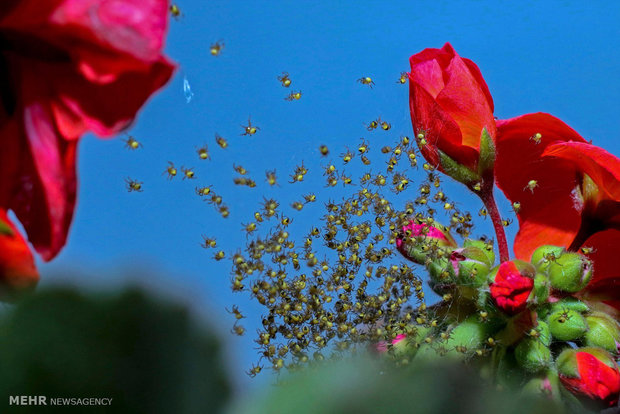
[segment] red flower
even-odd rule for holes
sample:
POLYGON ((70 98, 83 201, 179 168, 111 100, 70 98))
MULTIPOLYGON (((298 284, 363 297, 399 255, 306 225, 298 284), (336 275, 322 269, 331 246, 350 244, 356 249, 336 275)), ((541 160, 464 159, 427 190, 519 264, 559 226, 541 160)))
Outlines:
POLYGON ((129 125, 144 102, 171 77, 174 67, 161 53, 167 21, 168 0, 13 0, 0 4, 0 133, 2 149, 0 156, 0 208, 14 210, 27 231, 30 241, 45 260, 53 258, 64 245, 74 209, 76 186, 75 164, 77 139, 89 130, 104 137, 114 135, 129 125))
POLYGON ((485 128, 492 139, 495 135, 496 129, 493 114, 494 107, 491 95, 478 67, 470 60, 459 56, 448 42, 440 49, 426 49, 410 58, 411 71, 409 75, 410 87, 410 106, 413 128, 416 135, 423 133, 425 142, 418 141, 423 155, 432 164, 445 172, 446 168, 440 162, 440 151, 468 169, 477 173, 480 156, 482 132, 485 128))
POLYGON ((498 308, 510 315, 514 315, 522 311, 526 308, 528 299, 533 288, 533 277, 535 272, 533 268, 527 263, 519 261, 508 261, 500 264, 493 282, 490 286, 490 293, 498 308))
POLYGON ((8 218, 5 210, 0 209, 0 299, 9 299, 14 292, 32 288, 38 283, 39 276, 34 263, 34 259, 28 245, 14 225, 8 218))
POLYGON ((511 201, 520 203, 518 214, 520 225, 514 244, 514 250, 517 258, 529 260, 534 250, 542 245, 548 244, 569 247, 580 228, 581 212, 577 205, 574 192, 578 184, 574 165, 558 159, 549 157, 543 158, 542 154, 550 144, 564 141, 586 142, 580 135, 560 120, 548 114, 536 113, 505 120, 497 121, 497 157, 495 171, 497 185, 511 201))
POLYGON ((592 399, 601 401, 607 406, 612 406, 617 403, 620 390, 620 373, 614 360, 604 351, 594 348, 585 348, 581 350, 575 350, 571 349, 562 353, 558 358, 559 377, 564 386, 574 394, 592 399))
POLYGON ((606 151, 587 142, 572 129, 558 119, 547 114, 537 113, 498 122, 496 179, 498 185, 511 201, 521 203, 518 214, 520 226, 514 245, 515 254, 520 259, 529 260, 533 251, 541 245, 548 244, 562 246, 574 251, 581 249, 594 263, 593 278, 587 288, 589 295, 620 309, 620 272, 617 265, 617 247, 620 243, 620 160, 606 151), (536 185, 527 185, 533 180, 536 185))

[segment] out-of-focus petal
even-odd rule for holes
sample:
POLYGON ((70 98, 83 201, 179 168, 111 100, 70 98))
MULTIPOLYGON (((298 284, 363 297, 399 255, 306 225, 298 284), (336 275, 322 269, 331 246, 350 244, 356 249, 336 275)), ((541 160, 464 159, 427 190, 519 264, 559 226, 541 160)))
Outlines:
POLYGON ((10 205, 27 231, 30 241, 45 261, 55 256, 65 244, 68 231, 72 218, 76 195, 76 158, 77 140, 63 140, 55 129, 53 119, 48 109, 38 103, 32 103, 24 112, 24 121, 30 155, 20 167, 20 188, 13 198, 10 205))
POLYGON ((10 299, 14 294, 34 288, 38 282, 39 276, 35 265, 33 256, 28 245, 16 227, 9 219, 6 210, 0 208, 0 223, 2 228, 0 230, 0 299, 10 299), (7 225, 10 230, 5 232, 7 225))

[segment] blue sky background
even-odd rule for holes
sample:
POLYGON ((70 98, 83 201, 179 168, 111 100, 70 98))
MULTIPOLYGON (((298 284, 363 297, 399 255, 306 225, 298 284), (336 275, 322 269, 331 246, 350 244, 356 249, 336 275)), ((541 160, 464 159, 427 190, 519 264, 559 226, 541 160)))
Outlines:
MULTIPOLYGON (((253 388, 270 377, 251 381, 243 372, 257 359, 253 341, 261 309, 249 301, 248 295, 230 293, 229 261, 213 262, 212 253, 201 248, 201 234, 216 236, 219 246, 229 253, 246 242, 240 222, 249 222, 263 195, 277 198, 283 206, 311 191, 322 201, 339 197, 343 187, 325 190, 317 147, 325 142, 330 148, 333 162, 349 145, 353 150, 363 136, 376 154, 383 145, 392 145, 400 135, 412 135, 408 110, 408 86, 395 83, 401 71, 408 71, 408 57, 428 47, 440 47, 449 40, 460 55, 477 62, 494 98, 497 117, 506 118, 543 110, 561 118, 588 139, 618 155, 620 148, 618 23, 620 4, 614 2, 552 1, 492 1, 320 2, 179 0, 184 18, 171 22, 166 51, 180 66, 173 80, 145 106, 129 132, 144 144, 138 151, 128 151, 120 139, 100 140, 88 135, 82 140, 79 161, 79 199, 68 243, 56 260, 39 264, 43 286, 66 282, 91 289, 137 282, 178 298, 219 326, 229 355, 231 373, 239 386, 253 388), (231 218, 224 220, 194 193, 194 186, 211 184, 231 208, 231 218), (227 333, 234 319, 224 309, 235 303, 249 316, 243 323, 251 335, 240 338, 227 333), (197 180, 166 179, 162 174, 168 162, 195 168, 197 180), (242 164, 258 183, 256 188, 232 186, 233 163, 242 164), (379 116, 392 123, 392 131, 367 132, 363 124, 379 116), (309 171, 304 183, 288 184, 288 176, 303 160, 309 171), (144 182, 144 193, 127 193, 123 179, 129 176, 144 182), (276 168, 282 186, 271 190, 264 180, 264 170, 276 168), (239 136, 249 115, 260 130, 254 137, 239 136), (181 90, 185 75, 196 95, 188 105, 181 90), (219 58, 209 55, 209 45, 221 39, 226 45, 219 58), (194 149, 207 143, 213 159, 200 161, 194 149), (286 70, 294 83, 287 90, 275 78, 286 70), (213 140, 216 132, 228 139, 229 149, 221 150, 213 140), (283 99, 289 91, 302 89, 302 100, 289 102, 283 99), (372 90, 355 80, 368 74, 377 83, 372 90)), ((481 204, 456 184, 448 194, 476 216, 481 204)), ((309 225, 322 208, 318 204, 299 213, 288 212, 296 225, 309 225)), ((345 170, 356 177, 365 171, 357 158, 345 170)), ((475 234, 493 234, 488 222, 481 222, 475 234)), ((415 185, 409 190, 415 198, 415 185)))

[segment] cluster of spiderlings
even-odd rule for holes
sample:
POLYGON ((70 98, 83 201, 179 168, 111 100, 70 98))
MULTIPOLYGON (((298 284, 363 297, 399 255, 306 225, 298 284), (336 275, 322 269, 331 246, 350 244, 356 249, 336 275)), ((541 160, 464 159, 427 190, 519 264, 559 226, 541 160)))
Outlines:
MULTIPOLYGON (((283 368, 294 369, 307 362, 339 356, 342 351, 396 338, 399 334, 428 331, 427 338, 441 338, 442 332, 431 333, 443 326, 428 312, 424 299, 423 282, 414 272, 414 267, 397 252, 396 239, 401 236, 403 227, 411 218, 432 224, 436 215, 452 230, 465 237, 469 235, 472 226, 470 213, 462 212, 443 192, 439 178, 432 165, 424 164, 425 177, 419 185, 417 196, 411 184, 411 172, 418 169, 415 145, 408 137, 401 137, 389 151, 382 151, 388 158, 384 171, 373 174, 369 171, 354 179, 331 163, 324 167, 328 188, 341 182, 347 191, 340 201, 323 201, 323 215, 302 234, 291 234, 291 219, 275 199, 265 199, 254 215, 254 221, 242 225, 249 238, 244 247, 232 255, 231 289, 235 292, 246 292, 265 309, 262 318, 262 326, 255 339, 259 349, 259 361, 248 373, 255 376, 265 364, 278 371, 283 368)), ((307 194, 292 203, 291 215, 317 200, 316 194, 307 194)), ((292 174, 290 183, 301 182, 309 170, 301 163, 292 174)), ((363 158, 369 154, 369 144, 363 139, 356 150, 363 158)), ((245 328, 240 325, 240 314, 235 314, 234 334, 245 334, 245 328)), ((343 165, 348 165, 356 155, 348 149, 341 156, 343 165)), ((320 154, 328 154, 327 148, 323 146, 319 149, 320 154)), ((369 166, 370 160, 361 163, 369 166)))

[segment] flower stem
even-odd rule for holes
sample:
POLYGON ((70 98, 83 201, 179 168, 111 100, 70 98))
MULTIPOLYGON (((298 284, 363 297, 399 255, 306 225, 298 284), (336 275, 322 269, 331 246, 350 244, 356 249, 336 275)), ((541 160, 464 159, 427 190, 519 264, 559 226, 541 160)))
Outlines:
POLYGON ((500 214, 493 196, 493 187, 487 189, 480 194, 482 200, 493 223, 494 229, 496 234, 500 259, 500 263, 502 263, 509 260, 509 254, 506 236, 504 230, 500 214))

